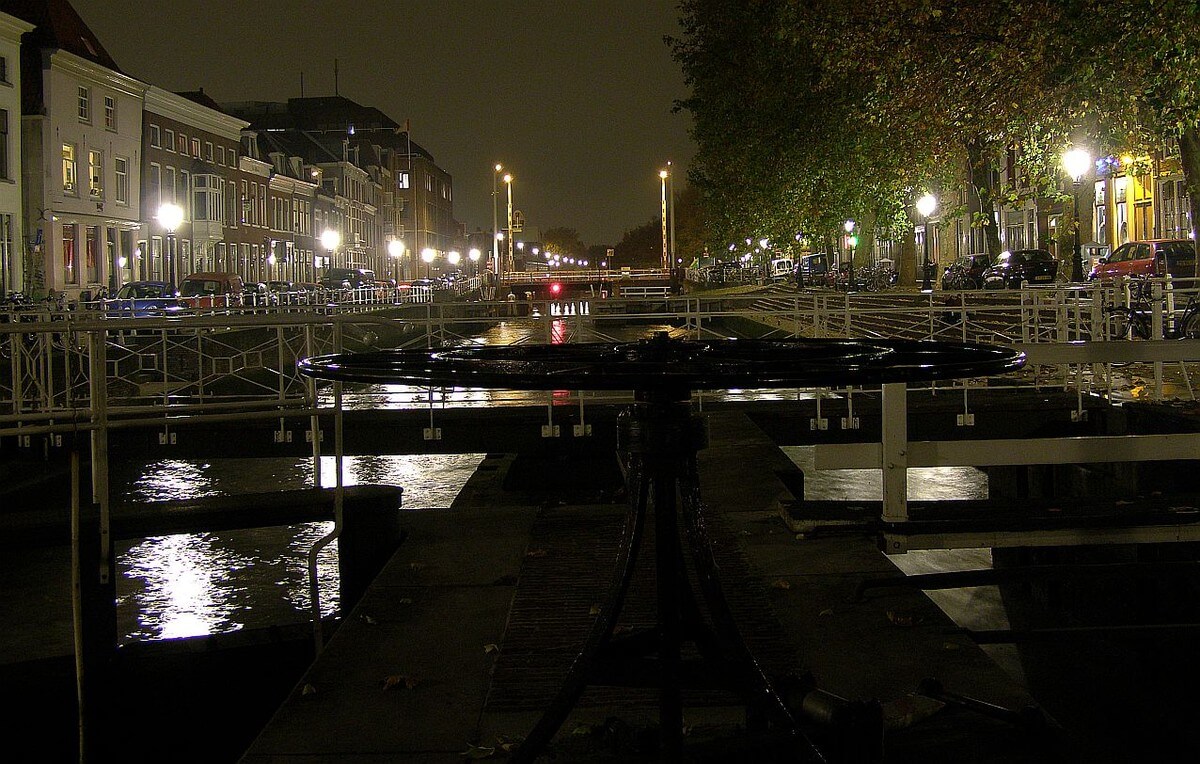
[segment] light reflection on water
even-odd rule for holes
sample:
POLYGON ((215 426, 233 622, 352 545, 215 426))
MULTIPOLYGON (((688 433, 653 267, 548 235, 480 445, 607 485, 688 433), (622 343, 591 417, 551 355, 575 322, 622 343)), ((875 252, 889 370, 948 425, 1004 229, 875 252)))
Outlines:
MULTIPOLYGON (((118 549, 118 626, 124 641, 165 639, 228 632, 243 628, 300 622, 308 617, 310 605, 306 555, 315 542, 333 529, 331 521, 288 526, 146 538, 118 549)), ((311 459, 261 459, 165 460, 145 465, 132 477, 120 501, 156 501, 312 487, 311 459)), ((392 484, 404 487, 404 507, 449 507, 482 458, 481 454, 345 457, 343 467, 343 484, 392 484)), ((318 555, 319 594, 323 616, 335 613, 339 603, 336 541, 318 555)), ((321 459, 322 484, 332 487, 336 478, 336 460, 330 456, 321 459)))

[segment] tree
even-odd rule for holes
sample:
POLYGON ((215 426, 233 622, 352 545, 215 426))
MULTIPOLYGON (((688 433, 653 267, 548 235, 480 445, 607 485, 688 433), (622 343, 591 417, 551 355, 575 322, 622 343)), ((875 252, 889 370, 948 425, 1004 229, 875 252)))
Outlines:
POLYGON ((625 232, 621 241, 615 246, 615 265, 610 263, 610 267, 661 268, 662 252, 662 242, 661 221, 657 218, 625 232))
POLYGON ((542 246, 544 250, 567 257, 581 258, 586 254, 587 248, 581 239, 576 229, 567 227, 556 227, 542 231, 542 246))

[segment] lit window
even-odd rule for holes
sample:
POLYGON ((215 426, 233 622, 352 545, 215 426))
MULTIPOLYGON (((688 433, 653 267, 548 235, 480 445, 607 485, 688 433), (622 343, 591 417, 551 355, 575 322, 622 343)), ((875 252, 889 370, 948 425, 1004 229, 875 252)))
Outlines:
POLYGON ((75 193, 77 188, 77 167, 76 150, 74 144, 62 144, 62 179, 64 191, 68 193, 75 193))
POLYGON ((92 198, 101 198, 103 195, 103 156, 102 152, 95 150, 88 150, 89 179, 89 193, 92 198))

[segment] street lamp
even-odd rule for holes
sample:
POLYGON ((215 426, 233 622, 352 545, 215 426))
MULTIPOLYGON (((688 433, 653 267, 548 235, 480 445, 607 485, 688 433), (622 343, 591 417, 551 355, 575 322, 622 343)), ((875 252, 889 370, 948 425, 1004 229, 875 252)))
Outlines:
POLYGON ((433 249, 428 247, 422 250, 421 257, 422 261, 426 264, 426 276, 431 278, 431 267, 436 257, 436 251, 433 249))
POLYGON ((471 275, 473 276, 477 275, 478 263, 481 257, 481 251, 477 248, 471 248, 468 253, 468 258, 471 264, 471 275))
POLYGON ((662 238, 662 265, 665 272, 669 267, 668 238, 667 197, 666 186, 669 175, 668 170, 660 170, 659 175, 661 183, 661 216, 662 238))
POLYGON ((854 263, 854 252, 857 242, 857 237, 853 235, 855 224, 854 220, 846 220, 843 227, 847 235, 847 247, 849 251, 849 265, 847 275, 847 292, 852 291, 854 283, 853 275, 854 263))
POLYGON ((405 247, 402 241, 397 239, 391 239, 387 245, 387 250, 393 261, 394 280, 399 282, 399 261, 405 251, 405 247))
POLYGON ((176 267, 176 259, 174 255, 174 235, 176 230, 183 221, 183 211, 181 207, 172 203, 164 203, 159 207, 157 219, 167 232, 167 276, 171 284, 175 284, 177 280, 176 267))
POLYGON ((1076 282, 1083 282, 1083 270, 1079 218, 1079 192, 1082 179, 1092 162, 1090 155, 1085 149, 1075 148, 1065 152, 1062 159, 1064 168, 1073 180, 1073 228, 1074 234, 1072 272, 1071 281, 1076 282))
POLYGON ((331 267, 333 255, 336 249, 340 246, 341 240, 341 234, 336 230, 327 228, 321 233, 320 240, 323 246, 328 252, 328 260, 326 267, 331 267))
POLYGON ((932 194, 928 193, 917 199, 916 206, 917 210, 924 220, 923 237, 924 256, 923 261, 923 272, 922 291, 927 292, 932 292, 931 277, 929 217, 937 209, 937 198, 932 194))
POLYGON ((503 180, 507 187, 507 252, 506 261, 504 264, 506 270, 512 268, 513 264, 513 209, 512 190, 513 176, 510 174, 505 174, 503 180))
POLYGON ((500 235, 498 230, 497 211, 497 186, 499 173, 504 169, 501 163, 495 163, 493 170, 493 190, 492 194, 493 206, 492 252, 493 267, 498 278, 500 273, 499 248, 500 235))

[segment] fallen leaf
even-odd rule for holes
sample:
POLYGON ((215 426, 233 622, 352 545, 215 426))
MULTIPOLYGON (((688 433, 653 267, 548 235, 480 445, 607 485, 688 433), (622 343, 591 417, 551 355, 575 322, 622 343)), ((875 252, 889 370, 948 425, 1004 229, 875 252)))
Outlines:
POLYGON ((398 600, 398 604, 407 605, 412 604, 413 600, 410 598, 402 598, 398 600))
POLYGON ((920 622, 922 619, 910 612, 894 611, 887 611, 887 616, 890 622, 898 626, 908 627, 913 626, 920 622))
POLYGON ((408 675, 392 675, 385 678, 382 683, 385 691, 397 688, 402 685, 407 689, 412 689, 419 684, 419 680, 408 675))
POLYGON ((780 578, 775 580, 771 585, 774 588, 778 589, 787 590, 791 588, 791 583, 785 579, 780 578))
POLYGON ((547 556, 547 551, 544 549, 534 549, 526 552, 526 556, 532 558, 538 558, 547 556))
POLYGON ((523 741, 523 738, 514 738, 503 735, 497 735, 496 738, 497 746, 506 753, 510 753, 516 749, 523 741))
POLYGON ((418 571, 423 569, 427 566, 422 562, 413 562, 409 564, 409 568, 414 571, 418 571))
POLYGON ((369 615, 364 613, 365 614, 360 614, 360 619, 366 623, 370 625, 375 625, 378 623, 376 619, 369 615))
POLYGON ((311 696, 317 694, 317 689, 311 683, 307 683, 303 685, 301 692, 301 696, 311 696))
POLYGON ((819 616, 831 616, 834 612, 832 608, 827 608, 819 611, 819 616))
POLYGON ((591 605, 589 609, 589 615, 594 616, 598 615, 601 611, 601 605, 597 603, 591 605))
POLYGON ((491 643, 484 645, 484 653, 487 654, 500 651, 498 645, 494 643, 491 643))
POLYGON ((592 734, 594 728, 590 725, 584 724, 580 724, 573 728, 571 734, 577 736, 582 736, 592 734))
POLYGON ((483 759, 492 757, 495 753, 495 747, 476 746, 469 744, 467 750, 462 752, 460 756, 469 759, 483 759))

